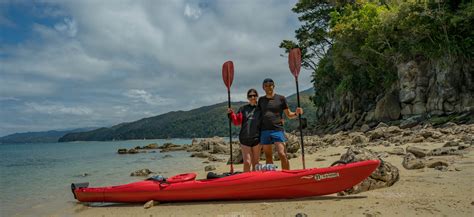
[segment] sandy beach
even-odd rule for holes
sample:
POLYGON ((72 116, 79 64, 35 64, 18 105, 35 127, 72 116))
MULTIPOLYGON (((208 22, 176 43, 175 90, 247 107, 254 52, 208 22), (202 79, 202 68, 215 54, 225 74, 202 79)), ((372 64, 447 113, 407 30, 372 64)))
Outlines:
MULTIPOLYGON (((474 153, 471 146, 464 155, 454 155, 438 157, 451 162, 446 172, 429 168, 407 170, 402 165, 403 155, 388 155, 383 159, 400 169, 400 180, 391 187, 383 188, 346 196, 331 195, 299 199, 243 201, 222 201, 171 203, 163 203, 145 210, 142 204, 101 204, 87 205, 75 203, 73 210, 58 210, 57 216, 71 215, 88 217, 97 216, 242 216, 363 216, 472 216, 474 212, 474 191, 472 182, 474 175, 474 153)), ((311 154, 306 155, 306 167, 326 167, 340 158, 340 154, 346 153, 346 147, 342 146, 328 147, 311 154), (317 158, 326 159, 323 161, 316 161, 317 158)), ((405 149, 408 145, 428 149, 432 149, 442 147, 444 143, 434 142, 423 142, 421 143, 408 143, 398 146, 405 149)), ((230 167, 222 163, 210 162, 218 168, 213 172, 227 172, 230 167)), ((393 150, 394 146, 375 146, 366 148, 376 151, 388 151, 393 150)), ((302 168, 301 157, 290 160, 292 169, 302 168)), ((196 171, 199 178, 204 178, 206 172, 202 169, 196 171)), ((241 170, 243 165, 237 165, 236 169, 241 170)), ((279 165, 279 160, 275 163, 279 165)))

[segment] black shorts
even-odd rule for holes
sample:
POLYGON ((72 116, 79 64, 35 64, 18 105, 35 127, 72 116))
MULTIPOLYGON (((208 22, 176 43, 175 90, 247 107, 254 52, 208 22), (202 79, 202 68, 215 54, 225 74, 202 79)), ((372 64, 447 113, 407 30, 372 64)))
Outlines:
POLYGON ((249 147, 253 147, 259 144, 260 142, 261 141, 257 138, 255 139, 246 139, 242 140, 241 138, 240 142, 241 144, 249 147))

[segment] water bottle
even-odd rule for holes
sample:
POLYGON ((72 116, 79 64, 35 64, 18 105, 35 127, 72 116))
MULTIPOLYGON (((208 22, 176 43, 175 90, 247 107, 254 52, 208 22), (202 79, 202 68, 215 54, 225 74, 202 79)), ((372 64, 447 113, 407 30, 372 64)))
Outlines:
POLYGON ((276 165, 272 164, 257 164, 255 168, 257 172, 258 171, 275 171, 277 167, 276 165))

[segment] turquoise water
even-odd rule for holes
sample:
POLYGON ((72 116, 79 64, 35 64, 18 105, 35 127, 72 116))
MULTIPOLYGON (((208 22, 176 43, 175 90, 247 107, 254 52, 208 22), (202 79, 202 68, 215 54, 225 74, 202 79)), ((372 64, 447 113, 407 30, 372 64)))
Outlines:
POLYGON ((0 216, 48 216, 59 213, 70 213, 77 206, 70 189, 70 184, 74 182, 90 182, 91 186, 117 185, 143 179, 143 177, 131 177, 130 173, 139 169, 147 168, 153 171, 168 177, 174 174, 202 170, 202 159, 189 158, 190 153, 184 152, 177 152, 161 153, 157 149, 155 153, 142 153, 130 155, 120 155, 116 153, 119 148, 132 148, 136 146, 142 146, 152 143, 162 144, 168 142, 176 144, 191 144, 191 139, 173 139, 171 140, 142 140, 99 142, 80 142, 33 144, 0 144, 0 216), (162 158, 168 154, 173 156, 168 158, 162 158), (90 174, 84 177, 84 173, 90 174))

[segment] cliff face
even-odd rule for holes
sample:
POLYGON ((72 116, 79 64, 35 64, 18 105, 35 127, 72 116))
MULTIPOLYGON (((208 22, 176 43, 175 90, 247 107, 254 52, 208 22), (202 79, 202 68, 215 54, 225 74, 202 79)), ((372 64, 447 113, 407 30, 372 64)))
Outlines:
POLYGON ((472 111, 474 108, 474 65, 472 61, 463 61, 447 58, 440 61, 411 61, 397 65, 399 81, 398 87, 399 91, 399 99, 401 107, 401 116, 406 117, 412 115, 442 115, 472 111))
POLYGON ((474 60, 465 60, 453 58, 445 58, 440 60, 411 60, 397 64, 398 79, 386 93, 348 93, 342 96, 331 95, 329 102, 325 106, 317 108, 317 113, 319 125, 315 131, 333 131, 354 129, 366 124, 373 126, 380 122, 388 122, 398 125, 404 120, 415 118, 419 122, 437 118, 436 124, 439 124, 439 117, 447 117, 442 120, 449 121, 454 119, 460 122, 474 122, 474 60), (456 119, 457 115, 462 117, 456 119), (355 97, 357 95, 363 97, 355 97))

